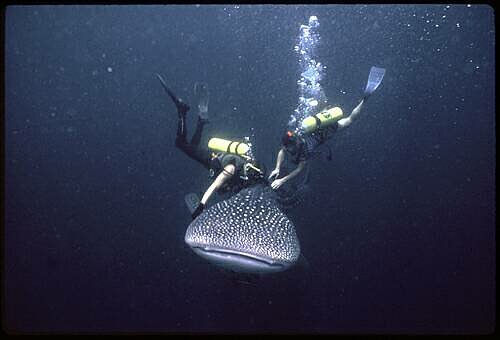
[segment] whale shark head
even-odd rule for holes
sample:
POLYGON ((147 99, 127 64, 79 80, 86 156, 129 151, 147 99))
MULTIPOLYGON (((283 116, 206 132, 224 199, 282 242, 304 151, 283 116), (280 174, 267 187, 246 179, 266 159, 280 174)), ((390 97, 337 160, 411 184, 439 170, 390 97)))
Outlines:
POLYGON ((294 265, 300 256, 300 247, 294 225, 280 209, 273 195, 269 193, 269 188, 258 185, 243 190, 229 199, 218 203, 212 206, 199 216, 189 225, 185 235, 185 241, 195 253, 214 264, 236 272, 257 273, 266 273, 283 271, 294 265))

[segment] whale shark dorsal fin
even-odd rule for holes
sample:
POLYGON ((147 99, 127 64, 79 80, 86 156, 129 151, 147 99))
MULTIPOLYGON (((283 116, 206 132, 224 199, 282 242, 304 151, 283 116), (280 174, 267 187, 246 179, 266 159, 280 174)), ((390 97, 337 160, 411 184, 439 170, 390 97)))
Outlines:
POLYGON ((197 194, 195 193, 187 193, 184 198, 186 205, 189 210, 191 214, 195 211, 200 202, 200 200, 197 194))

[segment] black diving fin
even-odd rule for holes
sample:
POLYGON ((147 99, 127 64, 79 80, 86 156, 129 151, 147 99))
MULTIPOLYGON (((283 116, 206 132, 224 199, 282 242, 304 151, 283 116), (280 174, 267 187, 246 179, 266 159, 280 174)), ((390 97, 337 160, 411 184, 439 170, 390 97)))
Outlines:
POLYGON ((179 114, 184 114, 188 111, 189 111, 190 107, 174 94, 168 87, 163 79, 160 74, 156 73, 157 78, 159 79, 164 89, 170 97, 174 103, 176 107, 179 114))

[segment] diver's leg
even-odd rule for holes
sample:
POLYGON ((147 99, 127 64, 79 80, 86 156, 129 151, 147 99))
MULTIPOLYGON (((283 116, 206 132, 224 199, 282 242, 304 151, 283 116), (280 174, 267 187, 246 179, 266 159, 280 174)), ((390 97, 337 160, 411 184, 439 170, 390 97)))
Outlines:
POLYGON ((179 143, 175 145, 180 149, 187 155, 191 158, 198 162, 202 165, 207 169, 210 169, 211 152, 208 149, 204 148, 200 148, 199 146, 193 145, 186 143, 179 143))
POLYGON ((190 107, 179 98, 175 96, 175 95, 167 86, 165 82, 162 77, 158 74, 156 74, 162 85, 164 89, 170 97, 174 103, 177 109, 177 111, 180 116, 185 114, 189 111, 190 107))
POLYGON ((223 170, 212 183, 210 186, 206 191, 202 197, 201 201, 199 202, 205 205, 208 200, 212 195, 212 194, 218 190, 234 175, 236 171, 236 167, 232 164, 229 164, 225 166, 223 170))
POLYGON ((209 100, 208 85, 204 83, 195 83, 195 94, 198 99, 198 108, 199 110, 197 124, 195 132, 191 140, 191 145, 199 145, 204 125, 208 122, 208 102, 209 100))
POLYGON ((162 77, 158 74, 156 74, 161 83, 161 84, 168 95, 174 103, 176 107, 178 115, 178 119, 177 132, 175 143, 178 147, 182 149, 181 145, 188 144, 187 141, 186 115, 189 110, 189 106, 185 103, 172 92, 167 86, 165 82, 162 77))
POLYGON ((186 114, 182 114, 184 115, 179 115, 177 136, 176 138, 175 145, 191 158, 197 161, 201 164, 206 168, 209 169, 210 165, 210 152, 207 148, 202 148, 199 146, 204 125, 207 122, 200 118, 199 117, 197 124, 196 130, 191 140, 191 144, 187 142, 186 114))
POLYGON ((360 103, 356 106, 348 117, 340 119, 338 122, 338 128, 341 129, 346 127, 350 125, 354 120, 358 118, 359 114, 361 111, 362 106, 365 100, 365 98, 363 98, 360 103))
POLYGON ((183 114, 179 114, 178 121, 176 138, 175 142, 176 146, 178 146, 182 144, 188 144, 187 139, 187 132, 186 119, 186 115, 185 113, 183 114))
POLYGON ((203 131, 204 126, 207 122, 208 121, 200 117, 198 117, 197 124, 195 132, 192 137, 191 141, 191 145, 198 146, 201 140, 201 136, 203 131))
POLYGON ((363 103, 364 105, 365 98, 363 98, 358 105, 354 108, 349 117, 352 120, 358 119, 357 118, 361 110, 363 103))
POLYGON ((210 162, 210 153, 208 149, 203 149, 198 146, 203 126, 203 122, 198 121, 197 131, 200 136, 198 139, 198 144, 192 145, 187 142, 187 138, 186 115, 190 108, 190 107, 174 94, 167 86, 162 77, 158 74, 156 74, 163 87, 176 106, 178 114, 178 122, 177 133, 175 143, 176 146, 191 158, 201 163, 204 167, 209 168, 210 162))

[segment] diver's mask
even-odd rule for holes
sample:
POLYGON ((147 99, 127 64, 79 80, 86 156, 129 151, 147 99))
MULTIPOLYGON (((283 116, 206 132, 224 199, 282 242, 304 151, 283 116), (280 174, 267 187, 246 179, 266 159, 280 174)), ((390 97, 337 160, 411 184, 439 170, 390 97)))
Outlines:
POLYGON ((290 146, 291 145, 295 145, 297 142, 297 134, 294 132, 290 130, 289 130, 285 132, 282 137, 282 145, 286 147, 290 146))

